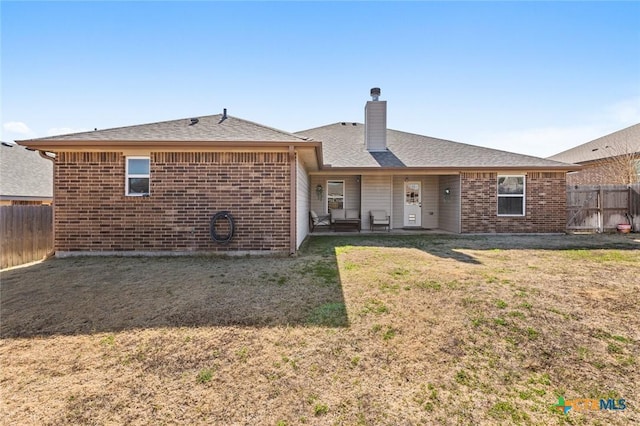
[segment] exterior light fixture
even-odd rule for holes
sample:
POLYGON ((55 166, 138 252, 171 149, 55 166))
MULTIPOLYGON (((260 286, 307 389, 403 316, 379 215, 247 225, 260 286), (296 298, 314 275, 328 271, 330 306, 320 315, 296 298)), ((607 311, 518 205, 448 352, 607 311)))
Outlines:
POLYGON ((323 189, 322 185, 318 184, 315 189, 316 195, 318 200, 321 200, 323 196, 323 189))
POLYGON ((450 188, 446 188, 444 191, 444 195, 447 196, 451 194, 451 192, 450 188))

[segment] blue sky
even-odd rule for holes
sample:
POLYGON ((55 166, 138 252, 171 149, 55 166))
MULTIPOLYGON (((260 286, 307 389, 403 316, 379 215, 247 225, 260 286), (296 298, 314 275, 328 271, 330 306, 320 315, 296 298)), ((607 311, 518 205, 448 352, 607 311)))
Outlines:
POLYGON ((382 87, 382 100, 387 100, 389 128, 544 157, 640 122, 640 2, 150 2, 1 2, 1 103, 2 141, 214 114, 227 107, 231 115, 289 131, 298 131, 340 121, 362 121, 370 87, 382 87))

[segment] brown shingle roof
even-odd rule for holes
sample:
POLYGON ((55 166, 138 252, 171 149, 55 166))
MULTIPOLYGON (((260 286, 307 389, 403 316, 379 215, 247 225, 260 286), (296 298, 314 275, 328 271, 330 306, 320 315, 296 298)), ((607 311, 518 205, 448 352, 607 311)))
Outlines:
MULTIPOLYGON (((222 114, 198 117, 196 122, 190 118, 115 128, 40 138, 29 141, 179 141, 189 142, 193 141, 256 142, 302 142, 304 138, 290 133, 245 120, 229 116, 222 121, 222 114)), ((28 141, 18 141, 23 143, 28 141)))
POLYGON ((621 155, 625 154, 640 153, 640 123, 599 138, 549 157, 552 160, 576 163, 588 162, 621 155))
POLYGON ((510 167, 564 169, 571 169, 571 165, 545 159, 440 139, 393 130, 387 130, 387 152, 367 152, 364 143, 364 125, 359 123, 344 122, 298 132, 295 134, 323 141, 324 165, 335 167, 393 168, 397 167, 434 168, 491 168, 510 167))

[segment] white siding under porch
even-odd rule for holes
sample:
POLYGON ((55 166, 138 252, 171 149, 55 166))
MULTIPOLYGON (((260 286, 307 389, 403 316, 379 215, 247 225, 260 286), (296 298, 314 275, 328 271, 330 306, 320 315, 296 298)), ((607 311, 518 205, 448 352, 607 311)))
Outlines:
POLYGON ((362 175, 361 180, 362 185, 361 190, 362 195, 361 200, 361 219, 362 229, 369 229, 370 225, 369 215, 371 210, 386 210, 390 215, 392 211, 393 201, 392 191, 393 187, 392 183, 393 179, 390 175, 386 176, 372 175, 373 176, 362 175))
POLYGON ((296 176, 297 174, 296 183, 296 249, 299 248, 309 232, 309 220, 310 198, 310 190, 309 177, 305 168, 300 159, 296 157, 296 176))
POLYGON ((443 230, 457 233, 461 233, 460 226, 460 202, 461 198, 460 193, 460 175, 452 175, 450 176, 439 176, 439 186, 438 190, 440 200, 439 204, 440 210, 440 215, 438 227, 443 230), (444 192, 448 190, 448 195, 444 192))

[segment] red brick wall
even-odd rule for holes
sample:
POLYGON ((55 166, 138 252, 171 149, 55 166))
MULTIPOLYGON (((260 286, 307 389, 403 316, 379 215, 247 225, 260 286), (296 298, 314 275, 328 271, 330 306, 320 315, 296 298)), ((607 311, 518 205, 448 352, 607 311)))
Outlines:
POLYGON ((150 197, 125 196, 125 157, 118 152, 96 153, 61 153, 56 157, 55 219, 56 233, 55 247, 57 251, 211 251, 262 250, 285 251, 289 250, 290 192, 289 160, 287 153, 151 153, 150 197), (236 233, 230 244, 220 245, 210 239, 210 219, 217 211, 228 210, 235 217, 236 233))
POLYGON ((461 173, 461 189, 462 193, 461 208, 461 233, 531 233, 564 232, 566 223, 566 197, 565 174, 561 172, 550 173, 544 172, 529 172, 526 176, 526 202, 525 207, 526 215, 521 217, 506 217, 497 215, 497 179, 498 173, 461 173))

